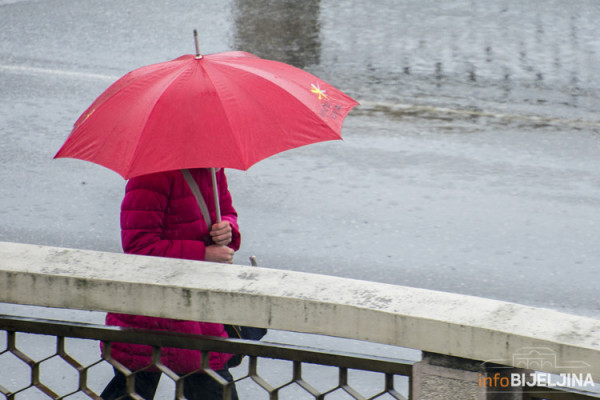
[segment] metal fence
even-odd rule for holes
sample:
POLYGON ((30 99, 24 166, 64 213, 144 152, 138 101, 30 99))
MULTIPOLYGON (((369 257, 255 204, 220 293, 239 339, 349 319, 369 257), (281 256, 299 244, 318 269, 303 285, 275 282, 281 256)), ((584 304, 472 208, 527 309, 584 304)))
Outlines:
MULTIPOLYGON (((137 398, 133 388, 136 371, 130 371, 110 356, 110 347, 112 342, 128 342, 153 346, 153 367, 161 371, 168 379, 177 399, 184 398, 183 392, 184 378, 171 371, 160 362, 161 349, 167 347, 186 348, 201 351, 203 360, 208 360, 208 351, 246 354, 244 363, 236 368, 234 383, 238 388, 252 386, 252 398, 337 399, 407 399, 396 387, 399 378, 410 380, 413 361, 386 358, 287 345, 153 331, 128 329, 78 323, 9 316, 0 316, 0 329, 4 331, 5 337, 4 343, 0 343, 0 364, 3 370, 0 376, 0 392, 8 399, 50 398, 55 399, 87 398, 98 399, 102 386, 99 382, 92 383, 93 374, 102 366, 106 369, 116 368, 127 376, 131 396, 137 398), (327 389, 318 388, 304 376, 304 364, 316 364, 337 369, 337 382, 327 389), (70 339, 81 339, 104 344, 105 349, 101 356, 98 345, 96 359, 78 360, 66 344, 70 339), (18 340, 18 335, 32 335, 39 345, 41 335, 55 338, 49 342, 45 341, 48 350, 42 355, 31 355, 18 340), (381 384, 374 394, 372 387, 351 383, 352 371, 370 371, 384 378, 375 381, 381 384), (278 371, 275 379, 266 376, 261 369, 265 363, 271 363, 285 359, 292 371, 278 371), (70 386, 66 384, 69 380, 76 383, 70 386), (53 369, 55 374, 43 370, 53 369)), ((199 372, 207 374, 224 386, 224 399, 230 398, 231 385, 205 364, 199 372)))
MULTIPOLYGON (((224 387, 224 399, 230 398, 233 383, 237 386, 241 398, 290 399, 410 399, 410 383, 414 361, 296 346, 291 345, 133 329, 128 329, 99 325, 11 316, 0 316, 0 392, 8 400, 45 398, 58 399, 100 398, 100 393, 115 369, 126 375, 131 398, 140 398, 133 388, 138 371, 130 371, 109 355, 112 342, 124 342, 150 345, 153 349, 153 364, 148 367, 161 371, 168 383, 168 398, 184 399, 184 376, 177 375, 160 362, 161 350, 166 347, 185 348, 201 351, 204 362, 202 368, 194 373, 205 373, 224 387), (244 362, 235 369, 234 380, 231 384, 207 366, 208 352, 245 354, 244 362), (306 378, 306 372, 316 368, 329 368, 327 387, 320 387, 306 378), (93 345, 85 350, 85 355, 77 354, 78 343, 69 349, 68 342, 83 340, 93 345), (353 382, 352 377, 355 373, 368 373, 368 385, 359 379, 353 382), (30 347, 24 338, 30 339, 35 345, 30 347), (271 372, 266 372, 265 364, 271 364, 271 372), (100 353, 100 343, 104 343, 104 351, 100 353), (100 381, 96 375, 104 375, 100 381), (40 353, 41 346, 47 348, 40 353)), ((575 400, 598 399, 600 395, 564 388, 526 387, 523 394, 523 400, 575 400)))

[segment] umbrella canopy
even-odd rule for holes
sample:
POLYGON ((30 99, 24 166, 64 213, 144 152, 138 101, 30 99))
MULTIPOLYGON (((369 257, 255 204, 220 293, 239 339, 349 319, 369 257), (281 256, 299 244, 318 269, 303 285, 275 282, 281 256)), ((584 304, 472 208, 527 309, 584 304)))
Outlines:
POLYGON ((192 168, 219 168, 224 167, 245 170, 257 162, 279 152, 317 142, 341 139, 341 126, 346 115, 357 102, 332 86, 305 71, 283 63, 262 59, 246 52, 228 52, 203 56, 185 55, 173 60, 136 69, 119 79, 97 98, 76 122, 71 133, 54 158, 68 157, 90 161, 114 170, 126 179, 137 176, 162 171, 192 168))

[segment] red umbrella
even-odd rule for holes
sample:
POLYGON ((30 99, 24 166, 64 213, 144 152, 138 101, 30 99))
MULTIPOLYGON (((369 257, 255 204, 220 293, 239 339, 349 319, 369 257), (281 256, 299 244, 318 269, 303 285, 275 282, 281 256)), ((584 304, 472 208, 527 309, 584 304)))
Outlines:
POLYGON ((346 114, 358 103, 337 89, 307 72, 283 63, 262 59, 246 52, 228 52, 210 55, 185 55, 171 61, 142 67, 127 74, 108 87, 77 120, 71 133, 54 158, 69 157, 94 162, 115 171, 127 179, 137 176, 162 171, 192 168, 232 168, 246 170, 255 163, 276 153, 316 142, 341 139, 341 127, 346 114))

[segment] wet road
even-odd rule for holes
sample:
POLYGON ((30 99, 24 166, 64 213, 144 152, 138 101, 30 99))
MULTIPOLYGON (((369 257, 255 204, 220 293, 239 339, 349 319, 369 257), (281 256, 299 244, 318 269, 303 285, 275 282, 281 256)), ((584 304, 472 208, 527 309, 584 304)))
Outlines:
POLYGON ((597 295, 600 225, 600 121, 596 112, 600 103, 600 44, 595 33, 600 7, 596 1, 500 1, 400 2, 388 0, 361 2, 306 1, 302 2, 244 1, 101 1, 93 2, 0 0, 0 164, 0 240, 120 252, 118 214, 125 181, 111 171, 76 160, 51 160, 79 115, 110 82, 133 68, 193 52, 192 29, 199 29, 203 53, 240 49, 303 67, 344 90, 363 103, 346 118, 343 142, 329 142, 287 152, 260 163, 246 172, 229 170, 230 187, 240 215, 244 243, 236 261, 243 264, 254 253, 263 266, 327 274, 476 295, 600 317, 600 301, 597 295))

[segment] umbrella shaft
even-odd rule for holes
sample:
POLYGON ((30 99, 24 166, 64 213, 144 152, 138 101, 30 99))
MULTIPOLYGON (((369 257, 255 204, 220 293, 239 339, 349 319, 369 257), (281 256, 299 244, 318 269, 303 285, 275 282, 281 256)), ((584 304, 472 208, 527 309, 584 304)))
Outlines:
POLYGON ((216 215, 216 223, 222 222, 221 221, 221 217, 220 202, 216 176, 216 169, 214 168, 210 168, 211 172, 212 183, 214 198, 215 207, 216 215))

